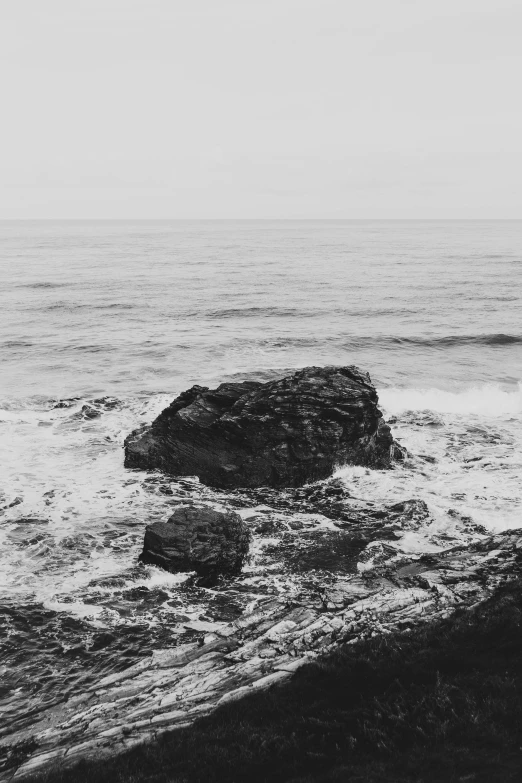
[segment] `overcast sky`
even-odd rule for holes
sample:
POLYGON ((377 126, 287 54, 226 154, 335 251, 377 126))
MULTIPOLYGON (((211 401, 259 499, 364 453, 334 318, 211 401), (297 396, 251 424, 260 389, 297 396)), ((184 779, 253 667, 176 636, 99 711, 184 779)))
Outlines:
POLYGON ((522 2, 506 0, 0 0, 0 218, 522 218, 522 2))

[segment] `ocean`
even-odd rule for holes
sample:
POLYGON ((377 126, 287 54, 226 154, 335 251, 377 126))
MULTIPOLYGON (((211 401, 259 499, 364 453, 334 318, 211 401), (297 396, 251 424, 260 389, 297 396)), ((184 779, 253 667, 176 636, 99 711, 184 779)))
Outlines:
MULTIPOLYGON (((412 498, 424 500, 430 512, 429 525, 403 532, 399 550, 415 557, 469 540, 470 520, 490 532, 522 526, 522 221, 207 221, 67 221, 0 222, 0 730, 132 663, 155 647, 169 646, 187 638, 184 622, 210 615, 209 604, 221 598, 215 591, 185 588, 186 575, 173 575, 138 563, 146 523, 170 516, 172 499, 199 497, 203 491, 196 479, 179 481, 123 468, 123 438, 139 425, 151 421, 176 395, 194 383, 210 386, 232 379, 270 380, 307 365, 356 365, 369 372, 394 435, 414 456, 389 472, 341 465, 337 474, 355 497, 384 504, 412 498)), ((226 611, 242 611, 237 594, 226 611)), ((248 568, 256 574, 256 557, 248 568)))

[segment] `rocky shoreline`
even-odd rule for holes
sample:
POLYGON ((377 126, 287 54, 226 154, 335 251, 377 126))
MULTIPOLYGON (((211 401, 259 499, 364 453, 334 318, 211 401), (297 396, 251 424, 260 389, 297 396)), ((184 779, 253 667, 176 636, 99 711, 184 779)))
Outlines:
POLYGON ((134 665, 108 676, 67 701, 23 715, 0 733, 0 781, 20 781, 55 767, 64 768, 118 753, 173 729, 184 727, 228 702, 287 681, 300 667, 337 647, 392 633, 409 633, 413 627, 450 616, 458 608, 472 607, 487 599, 501 585, 519 578, 522 564, 522 529, 491 536, 469 518, 461 517, 461 541, 437 540, 437 551, 413 554, 400 544, 406 534, 429 529, 433 521, 425 501, 415 498, 386 506, 352 496, 345 484, 334 478, 322 480, 343 459, 389 471, 395 458, 408 458, 392 436, 377 407, 377 397, 368 377, 355 368, 307 368, 289 379, 268 384, 224 384, 214 391, 195 387, 179 397, 149 428, 134 433, 126 440, 126 465, 130 468, 155 470, 148 478, 149 491, 165 496, 165 506, 173 512, 168 521, 149 526, 144 561, 169 567, 157 534, 168 536, 168 558, 180 561, 172 570, 197 572, 186 580, 185 589, 201 593, 209 611, 182 624, 194 640, 157 649, 134 665), (204 483, 188 478, 172 482, 167 476, 177 468, 185 476, 200 465, 204 483), (233 619, 210 608, 221 601, 241 607, 233 619), (199 444, 181 468, 178 461, 192 437, 199 444), (193 533, 203 510, 210 528, 193 533), (251 538, 250 561, 241 570, 251 538), (349 399, 344 408, 338 400, 345 394, 349 399), (289 447, 280 448, 283 431, 289 447), (271 457, 277 469, 266 472, 271 457), (218 468, 209 470, 211 454, 218 468), (308 457, 318 455, 318 468, 308 457), (242 481, 248 467, 251 481, 242 481), (264 426, 268 434, 259 440, 264 426))
POLYGON ((184 727, 229 701, 285 681, 302 665, 342 643, 356 644, 359 640, 396 631, 406 633, 414 626, 449 616, 456 608, 473 606, 489 597, 500 585, 520 577, 522 562, 522 530, 515 530, 427 557, 401 560, 400 564, 378 566, 350 575, 334 577, 318 591, 316 584, 293 595, 261 598, 236 621, 229 623, 196 622, 191 625, 201 636, 195 643, 159 650, 136 665, 100 681, 93 689, 34 717, 34 722, 12 733, 5 733, 1 740, 6 767, 0 780, 21 780, 55 766, 70 766, 80 761, 115 754, 178 727, 184 727))

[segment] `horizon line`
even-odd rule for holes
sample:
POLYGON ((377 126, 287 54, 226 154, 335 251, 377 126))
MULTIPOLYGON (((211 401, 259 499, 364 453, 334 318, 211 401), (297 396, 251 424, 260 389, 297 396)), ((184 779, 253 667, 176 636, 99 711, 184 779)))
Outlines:
POLYGON ((0 217, 0 223, 17 222, 132 222, 138 221, 143 222, 378 222, 504 222, 517 222, 522 221, 522 216, 505 218, 491 217, 481 217, 471 218, 449 217, 432 218, 428 217, 402 218, 404 217, 386 218, 381 217, 359 218, 338 217, 334 218, 314 217, 284 217, 280 218, 270 217, 202 217, 198 218, 162 217, 157 218, 143 217, 4 217, 0 217))

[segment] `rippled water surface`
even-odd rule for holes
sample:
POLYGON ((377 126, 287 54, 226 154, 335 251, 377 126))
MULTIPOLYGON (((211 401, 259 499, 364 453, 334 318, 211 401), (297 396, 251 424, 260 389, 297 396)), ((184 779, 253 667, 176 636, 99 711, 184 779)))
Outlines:
MULTIPOLYGON (((463 534, 462 519, 470 519, 492 531, 521 525, 522 403, 522 222, 14 222, 0 224, 0 639, 2 684, 0 694, 7 721, 41 703, 49 703, 158 647, 186 638, 185 621, 202 617, 230 619, 242 611, 248 597, 232 589, 225 595, 185 586, 185 575, 174 576, 137 562, 146 523, 170 516, 172 503, 206 494, 196 481, 174 481, 123 469, 122 439, 139 424, 150 421, 178 393, 194 383, 210 385, 229 379, 271 379, 303 365, 356 364, 370 372, 395 434, 416 458, 390 472, 345 467, 338 474, 356 497, 387 503, 416 497, 426 501, 433 520, 429 527, 404 534, 401 550, 414 553, 456 543, 463 534)), ((249 567, 256 575, 256 558, 249 567)))

